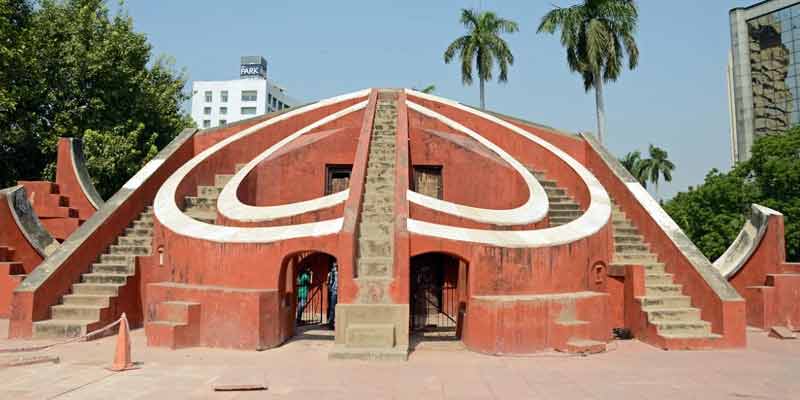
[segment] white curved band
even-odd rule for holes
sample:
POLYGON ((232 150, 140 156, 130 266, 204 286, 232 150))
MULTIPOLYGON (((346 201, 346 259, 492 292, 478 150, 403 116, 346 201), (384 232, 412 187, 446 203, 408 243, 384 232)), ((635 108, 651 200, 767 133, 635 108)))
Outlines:
POLYGON ((237 227, 213 225, 193 219, 180 210, 176 202, 177 187, 192 170, 217 151, 245 137, 276 123, 317 109, 344 101, 366 97, 370 89, 366 89, 325 100, 279 115, 245 129, 211 146, 178 168, 165 182, 159 190, 154 201, 155 216, 164 227, 183 236, 223 243, 264 243, 296 238, 322 236, 339 232, 343 224, 343 218, 287 226, 265 227, 237 227))
POLYGON ((327 116, 291 134, 272 146, 249 162, 230 179, 221 192, 217 204, 219 212, 228 219, 239 221, 250 222, 268 221, 302 214, 334 206, 345 201, 349 194, 349 189, 321 197, 304 201, 273 206, 253 206, 242 203, 237 196, 238 189, 244 179, 256 166, 286 145, 312 130, 359 110, 365 109, 368 101, 363 101, 327 116))
POLYGON ((462 218, 495 225, 520 225, 538 222, 547 216, 549 203, 545 190, 527 168, 499 147, 476 132, 434 111, 407 100, 408 108, 416 111, 423 115, 439 120, 448 126, 469 136, 494 152, 520 174, 528 189, 528 199, 522 206, 512 209, 502 210, 478 208, 441 200, 411 190, 407 191, 407 197, 410 202, 435 210, 462 218))
POLYGON ((531 133, 503 120, 455 102, 412 90, 406 89, 406 93, 428 100, 448 105, 460 110, 490 121, 526 138, 554 154, 572 169, 582 180, 589 192, 590 202, 588 209, 579 218, 564 225, 538 230, 510 231, 502 231, 475 229, 451 226, 416 220, 409 218, 408 223, 409 232, 430 236, 454 240, 487 244, 492 246, 517 248, 554 246, 568 243, 585 238, 597 232, 607 224, 611 214, 610 197, 596 177, 577 161, 559 148, 531 133))

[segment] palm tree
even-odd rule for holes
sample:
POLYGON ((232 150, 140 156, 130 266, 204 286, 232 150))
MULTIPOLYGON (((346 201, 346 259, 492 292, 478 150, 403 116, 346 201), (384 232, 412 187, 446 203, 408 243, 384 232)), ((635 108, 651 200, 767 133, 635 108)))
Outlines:
POLYGON ((651 144, 649 147, 649 159, 642 160, 642 175, 651 182, 655 184, 656 197, 658 197, 659 182, 662 176, 665 182, 671 182, 672 178, 672 172, 675 168, 675 165, 669 160, 667 151, 651 144))
POLYGON ((641 153, 637 151, 627 153, 623 159, 622 157, 619 161, 643 187, 647 188, 647 179, 646 172, 643 168, 646 160, 641 158, 641 153))
POLYGON ((634 36, 638 21, 638 11, 633 0, 583 0, 581 4, 565 8, 558 7, 552 10, 543 17, 537 32, 554 33, 557 29, 561 29, 561 43, 566 48, 567 62, 571 70, 582 75, 585 90, 595 89, 596 99, 597 124, 598 138, 601 143, 605 134, 605 110, 603 98, 603 83, 616 81, 622 72, 625 53, 628 58, 628 68, 632 70, 638 65, 639 52, 634 36))
POLYGON ((480 108, 485 110, 485 92, 484 85, 485 81, 491 80, 495 61, 499 66, 500 73, 498 77, 498 82, 506 82, 508 77, 508 67, 514 63, 514 58, 505 40, 500 37, 500 33, 513 33, 518 31, 518 26, 516 22, 498 17, 495 13, 488 11, 478 12, 468 9, 462 9, 460 21, 469 32, 465 35, 460 37, 451 43, 444 53, 444 63, 450 63, 457 54, 461 62, 461 75, 463 84, 471 86, 473 79, 472 69, 474 61, 477 67, 477 73, 480 84, 480 108))

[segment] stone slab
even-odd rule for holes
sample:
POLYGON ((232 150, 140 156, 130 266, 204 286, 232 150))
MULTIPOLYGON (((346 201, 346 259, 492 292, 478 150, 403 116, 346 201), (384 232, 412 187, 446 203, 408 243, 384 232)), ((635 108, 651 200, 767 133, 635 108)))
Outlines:
POLYGON ((769 336, 771 337, 781 339, 796 339, 796 335, 793 330, 786 327, 778 326, 774 326, 770 329, 769 336))
POLYGON ((394 325, 390 324, 352 324, 346 328, 346 347, 353 348, 393 348, 395 345, 395 334, 394 325))

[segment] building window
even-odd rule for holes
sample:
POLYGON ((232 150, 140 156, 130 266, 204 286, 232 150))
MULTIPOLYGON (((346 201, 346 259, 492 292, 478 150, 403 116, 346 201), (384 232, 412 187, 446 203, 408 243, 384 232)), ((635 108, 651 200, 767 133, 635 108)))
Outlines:
POLYGON ((209 120, 203 120, 203 128, 210 128, 211 126, 211 121, 209 120))
POLYGON ((349 188, 349 182, 352 170, 352 165, 326 165, 326 173, 325 194, 327 195, 345 190, 349 188))
POLYGON ((223 119, 224 120, 219 120, 219 124, 220 126, 223 125, 227 124, 227 121, 223 119))
POLYGON ((270 92, 269 94, 268 92, 267 97, 267 104, 271 104, 273 98, 270 92))
POLYGON ((204 110, 203 111, 204 115, 210 115, 211 113, 211 107, 204 107, 204 110))
POLYGON ((220 107, 219 113, 222 115, 227 115, 228 108, 226 107, 220 107))
POLYGON ((278 101, 277 104, 277 108, 278 110, 282 110, 284 108, 284 104, 280 101, 278 101))
POLYGON ((205 102, 212 102, 213 98, 212 96, 212 92, 210 91, 206 91, 204 92, 205 98, 205 102))
POLYGON ((226 103, 228 102, 228 92, 227 90, 225 91, 221 91, 220 98, 221 96, 221 102, 226 103))
POLYGON ((245 90, 241 92, 241 101, 257 101, 257 91, 253 90, 245 90))
POLYGON ((254 115, 257 113, 256 108, 257 107, 242 107, 241 110, 241 114, 244 115, 254 115))
POLYGON ((443 199, 442 172, 442 166, 414 166, 413 173, 412 190, 424 195, 439 199, 443 199))
POLYGON ((277 98, 273 97, 272 100, 272 104, 273 108, 277 108, 277 98))

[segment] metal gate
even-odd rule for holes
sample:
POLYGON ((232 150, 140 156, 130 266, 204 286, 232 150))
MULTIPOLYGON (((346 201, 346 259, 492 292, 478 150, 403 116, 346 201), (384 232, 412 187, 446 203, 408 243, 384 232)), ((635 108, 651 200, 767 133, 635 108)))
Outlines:
POLYGON ((299 325, 304 325, 323 324, 325 316, 325 311, 323 308, 323 296, 325 283, 321 283, 317 285, 310 287, 305 307, 303 308, 299 322, 299 325))
POLYGON ((430 266, 424 265, 414 269, 411 282, 411 288, 410 305, 411 309, 410 328, 412 332, 455 332, 457 326, 458 300, 458 292, 455 286, 443 283, 440 269, 435 269, 430 266))

